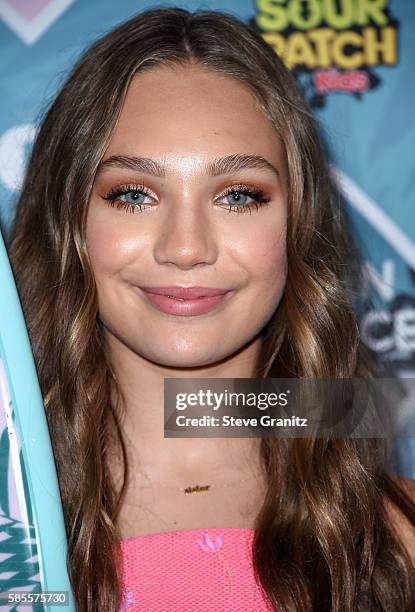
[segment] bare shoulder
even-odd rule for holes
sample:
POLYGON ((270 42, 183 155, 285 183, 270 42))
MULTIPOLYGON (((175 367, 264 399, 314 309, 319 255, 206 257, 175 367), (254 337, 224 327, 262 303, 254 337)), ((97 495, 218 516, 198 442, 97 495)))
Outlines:
MULTIPOLYGON (((415 526, 408 520, 404 514, 391 504, 387 502, 386 506, 393 526, 402 543, 406 548, 415 567, 415 526)), ((393 479, 408 495, 415 504, 415 481, 411 479, 401 476, 395 476, 393 479)))

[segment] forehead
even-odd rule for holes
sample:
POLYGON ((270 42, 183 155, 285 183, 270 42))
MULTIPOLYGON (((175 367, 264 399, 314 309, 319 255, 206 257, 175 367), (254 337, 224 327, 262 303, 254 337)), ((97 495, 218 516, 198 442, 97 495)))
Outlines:
POLYGON ((218 154, 241 153, 261 154, 272 162, 279 164, 284 157, 283 145, 272 124, 261 111, 253 94, 246 85, 235 79, 196 64, 153 67, 135 76, 128 90, 115 132, 104 157, 116 154, 137 153, 151 157, 165 158, 181 156, 196 159, 209 158, 218 154))

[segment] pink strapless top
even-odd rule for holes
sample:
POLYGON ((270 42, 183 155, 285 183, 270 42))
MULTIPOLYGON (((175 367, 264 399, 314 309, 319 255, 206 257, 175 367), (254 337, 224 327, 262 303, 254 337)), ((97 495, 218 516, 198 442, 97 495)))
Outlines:
POLYGON ((124 603, 119 611, 144 612, 270 612, 273 608, 267 601, 261 588, 255 580, 253 569, 251 548, 254 530, 246 528, 200 528, 178 531, 174 531, 134 537, 120 541, 122 556, 122 582, 124 594, 124 603))

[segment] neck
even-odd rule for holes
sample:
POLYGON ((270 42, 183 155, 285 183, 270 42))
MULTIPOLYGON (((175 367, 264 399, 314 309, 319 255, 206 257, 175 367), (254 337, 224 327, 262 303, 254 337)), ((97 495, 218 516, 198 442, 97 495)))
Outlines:
POLYGON ((235 471, 243 476, 252 464, 258 454, 259 440, 252 438, 164 438, 164 378, 252 378, 260 346, 260 337, 256 339, 236 354, 225 360, 211 365, 188 368, 178 368, 162 366, 147 360, 131 350, 106 330, 107 341, 112 363, 124 400, 124 414, 121 428, 126 443, 129 462, 133 461, 138 470, 143 469, 156 478, 161 474, 161 480, 167 480, 180 485, 187 482, 212 481, 215 472, 220 480, 235 476, 235 471))

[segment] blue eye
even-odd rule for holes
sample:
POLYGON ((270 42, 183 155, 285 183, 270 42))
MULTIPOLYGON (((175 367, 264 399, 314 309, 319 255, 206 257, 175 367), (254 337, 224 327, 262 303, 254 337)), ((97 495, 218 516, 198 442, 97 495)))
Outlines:
POLYGON ((132 186, 125 186, 111 190, 106 196, 102 196, 104 200, 107 200, 110 206, 120 208, 126 209, 126 211, 134 213, 137 210, 141 210, 147 206, 153 198, 150 195, 144 186, 132 186))
POLYGON ((145 194, 140 191, 136 190, 132 191, 129 191, 119 196, 120 200, 132 205, 143 204, 145 198, 145 194))
POLYGON ((230 188, 220 197, 223 199, 228 199, 228 207, 229 212, 236 212, 237 214, 249 212, 251 215, 252 209, 258 210, 263 205, 267 204, 270 200, 261 190, 255 189, 246 185, 238 185, 230 188))
POLYGON ((248 195, 246 193, 238 192, 232 192, 228 194, 227 193, 226 197, 231 199, 229 203, 232 205, 237 205, 241 206, 245 205, 248 199, 248 195))

